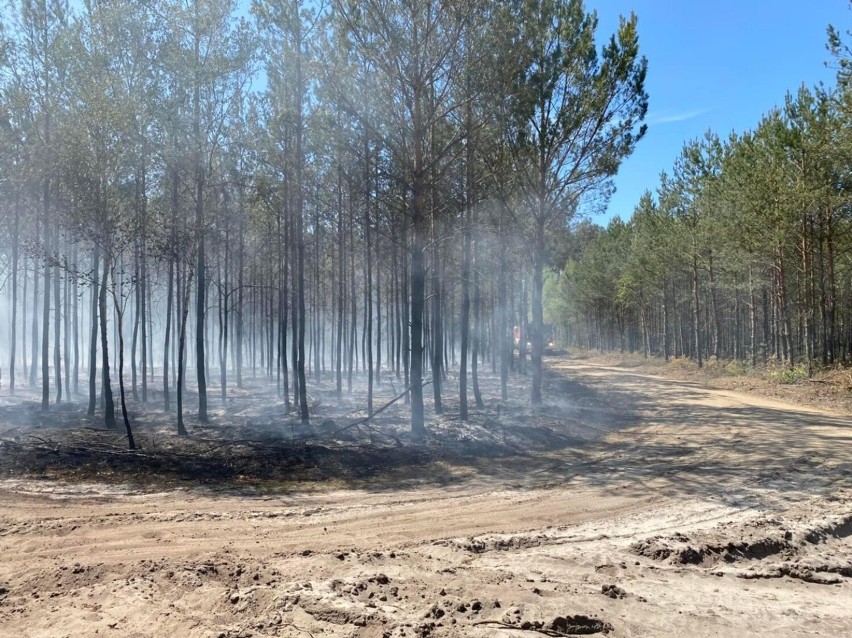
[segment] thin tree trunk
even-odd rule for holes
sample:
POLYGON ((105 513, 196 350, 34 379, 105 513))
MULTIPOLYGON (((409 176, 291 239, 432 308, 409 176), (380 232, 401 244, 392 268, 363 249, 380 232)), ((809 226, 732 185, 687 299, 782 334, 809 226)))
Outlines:
POLYGON ((74 276, 71 283, 71 296, 73 300, 73 355, 74 359, 73 370, 73 392, 75 396, 79 396, 80 355, 80 333, 79 328, 80 316, 78 286, 78 250, 75 244, 73 252, 73 266, 74 276))
MULTIPOLYGON (((45 207, 45 227, 44 240, 45 258, 43 268, 44 287, 43 304, 41 354, 42 380, 42 409, 47 411, 49 404, 50 377, 49 372, 49 336, 50 314, 50 299, 51 295, 50 282, 51 265, 48 253, 51 249, 50 234, 48 230, 48 206, 46 202, 45 207)), ((48 187, 45 185, 45 201, 48 199, 48 187)))
POLYGON ((141 287, 139 284, 140 275, 139 260, 139 252, 140 250, 137 244, 134 256, 135 267, 134 274, 137 284, 134 291, 134 304, 135 308, 131 341, 131 387, 134 400, 138 400, 137 368, 136 357, 141 316, 141 308, 142 304, 141 299, 141 287))
POLYGON ((744 358, 741 347, 742 339, 741 314, 739 287, 739 276, 735 271, 734 276, 734 287, 733 291, 734 297, 734 323, 733 346, 733 355, 735 360, 739 361, 744 358))
POLYGON ((519 318, 519 329, 520 334, 519 339, 519 372, 526 375, 527 369, 527 346, 529 338, 528 309, 528 289, 526 276, 521 280, 521 292, 519 318))
POLYGON ((164 332, 163 369, 163 378, 164 410, 168 413, 170 410, 170 391, 169 387, 170 381, 169 377, 170 371, 169 365, 173 307, 174 291, 174 263, 173 259, 169 258, 167 280, 167 303, 164 332))
POLYGON ((786 283, 782 247, 777 247, 777 265, 779 304, 779 312, 781 323, 783 341, 789 368, 793 369, 795 363, 794 342, 788 310, 786 283))
POLYGON ((350 324, 348 350, 347 391, 350 395, 352 392, 352 386, 354 363, 354 358, 356 350, 357 316, 355 255, 353 198, 350 190, 349 213, 349 273, 350 324))
MULTIPOLYGON (((56 385, 56 403, 60 404, 63 397, 63 388, 62 369, 63 363, 61 337, 63 332, 62 317, 63 306, 67 315, 67 303, 63 305, 62 300, 62 288, 58 261, 57 260, 54 264, 53 280, 54 296, 54 332, 55 336, 54 347, 54 361, 56 385)), ((58 260, 59 248, 59 233, 57 229, 54 238, 54 252, 58 260)), ((65 346, 67 350, 67 328, 65 331, 65 346)), ((64 361, 67 365, 67 354, 64 361)), ((66 391, 66 400, 68 399, 66 391)))
POLYGON ((509 369, 512 357, 512 338, 510 334, 507 288, 507 260, 506 256, 508 252, 507 239, 501 216, 500 229, 500 236, 501 252, 498 289, 499 322, 498 335, 500 342, 500 371, 501 401, 506 402, 508 398, 508 381, 509 369))
POLYGON ((802 328, 805 353, 805 362, 808 378, 813 376, 813 361, 814 357, 812 339, 812 317, 813 299, 809 292, 811 277, 810 252, 807 216, 802 217, 801 229, 802 279, 802 283, 800 287, 804 291, 800 293, 801 305, 802 328))
POLYGON ((187 280, 183 285, 183 295, 180 299, 181 310, 178 351, 177 368, 177 381, 176 385, 177 399, 177 427, 178 435, 185 437, 188 433, 185 427, 183 416, 183 395, 185 391, 186 359, 185 355, 186 345, 186 331, 193 273, 190 267, 187 271, 187 280))
POLYGON ((533 255, 534 266, 532 300, 532 320, 531 339, 532 345, 531 360, 532 372, 531 395, 531 402, 534 407, 542 404, 543 355, 543 279, 545 252, 545 202, 542 195, 539 202, 540 210, 536 216, 533 255))
POLYGON ((121 408, 128 441, 128 448, 133 451, 136 447, 126 405, 126 396, 123 373, 124 361, 123 313, 120 300, 120 293, 116 290, 115 273, 112 271, 111 291, 117 323, 118 347, 118 366, 120 397, 121 408))
MULTIPOLYGON (((35 389, 37 381, 38 352, 39 348, 38 309, 40 279, 36 259, 33 257, 33 291, 31 341, 31 359, 29 381, 29 385, 31 389, 35 389)), ((38 242, 40 222, 38 216, 36 220, 35 238, 38 242)))
POLYGON ((98 302, 99 297, 98 284, 99 262, 99 248, 96 246, 93 251, 93 260, 91 284, 92 286, 92 294, 90 311, 91 319, 89 362, 89 367, 88 371, 89 379, 89 402, 87 414, 94 417, 97 400, 96 378, 98 326, 99 319, 98 302))
POLYGON ((195 228, 197 244, 196 325, 196 367, 199 405, 198 420, 203 423, 208 422, 207 405, 207 391, 205 349, 206 261, 204 205, 204 187, 205 177, 202 162, 202 142, 200 128, 201 113, 200 80, 198 76, 200 64, 200 36, 196 31, 194 42, 194 58, 195 74, 193 92, 193 138, 195 146, 194 166, 195 170, 195 228))
POLYGON ((314 268, 314 286, 313 339, 312 338, 313 348, 314 377, 317 383, 321 383, 322 349, 322 324, 324 318, 320 277, 321 262, 320 251, 320 231, 319 204, 314 205, 314 268))
MULTIPOLYGON (((404 252, 410 252, 408 229, 407 224, 403 229, 403 244, 402 273, 401 308, 402 312, 401 333, 402 366, 403 370, 404 384, 406 388, 410 387, 411 369, 411 337, 410 328, 411 314, 410 291, 410 262, 404 252)), ((407 392, 404 398, 404 403, 409 406, 411 402, 411 393, 407 392)))
POLYGON ((365 182, 364 221, 365 243, 365 254, 364 306, 365 320, 364 330, 366 345, 366 361, 368 382, 367 395, 367 414, 373 414, 373 384, 374 380, 372 332, 373 322, 372 275, 372 241, 370 207, 370 186, 371 182, 369 140, 365 138, 364 143, 365 182))
POLYGON ((834 226, 831 213, 829 211, 828 216, 828 228, 826 242, 828 270, 827 281, 827 337, 828 363, 834 363, 837 356, 838 346, 836 311, 837 297, 837 285, 835 269, 835 249, 834 226))
MULTIPOLYGON (((467 192, 463 221, 463 255, 461 285, 460 352, 459 385, 460 417, 465 422, 469 417, 468 396, 467 387, 470 329, 470 288, 472 249, 471 214, 472 202, 471 196, 467 192)), ((470 179, 471 170, 468 170, 468 179, 470 179)))
POLYGON ((244 225, 245 221, 244 200, 243 185, 239 185, 239 233, 238 256, 236 325, 236 341, 234 345, 237 388, 243 389, 242 377, 244 340, 244 273, 245 231, 244 225))
POLYGON ((104 416, 106 428, 113 429, 117 427, 115 416, 114 402, 111 388, 107 320, 107 304, 106 300, 109 274, 111 267, 111 255, 107 251, 104 260, 98 299, 102 360, 102 395, 104 403, 104 416))
POLYGON ((226 227, 224 251, 223 298, 221 303, 220 314, 221 319, 220 330, 220 384, 221 398, 223 402, 227 399, 227 369, 229 330, 230 279, 229 277, 230 259, 230 234, 226 227))
POLYGON ((479 355, 482 342, 482 324, 481 297, 481 289, 479 277, 478 262, 478 244, 474 242, 472 260, 474 297, 473 302, 473 323, 472 346, 471 369, 471 378, 475 404, 479 408, 485 407, 480 391, 478 370, 479 362, 479 355))
POLYGON ((20 194, 16 189, 14 208, 14 215, 12 244, 12 269, 11 273, 12 287, 12 301, 10 335, 10 371, 9 390, 11 395, 15 394, 16 373, 17 323, 18 271, 20 237, 19 235, 20 229, 20 194))
MULTIPOLYGON (((433 263, 432 270, 432 309, 431 324, 432 328, 431 359, 434 410, 436 415, 443 415, 442 396, 442 348, 443 344, 442 331, 442 302, 441 279, 442 275, 439 251, 439 242, 435 232, 435 213, 433 200, 432 221, 432 259, 433 263)), ((434 181, 432 193, 434 199, 434 181)))
POLYGON ((27 350, 27 310, 28 288, 29 276, 26 267, 26 258, 24 258, 23 277, 22 304, 21 330, 21 356, 23 377, 26 381, 28 377, 27 350))
POLYGON ((700 317, 698 259, 697 255, 694 252, 692 262, 692 286, 693 308, 693 343, 695 351, 694 356, 700 369, 703 365, 702 350, 700 340, 700 317))
POLYGON ((410 320, 411 342, 410 372, 411 422, 412 434, 421 439, 426 434, 423 395, 424 313, 426 268, 424 251, 427 235, 425 209, 425 183, 424 146, 425 132, 422 120, 421 105, 423 87, 419 85, 415 87, 413 98, 413 130, 414 162, 412 174, 412 207, 411 211, 412 233, 410 246, 411 266, 411 285, 410 320))
POLYGON ((713 254, 710 249, 708 259, 709 289, 711 304, 711 309, 713 332, 712 337, 713 351, 713 355, 717 360, 720 356, 721 327, 718 307, 713 254))
MULTIPOLYGON (((278 228, 279 246, 278 254, 279 264, 279 272, 278 293, 279 305, 278 309, 279 317, 279 354, 283 376, 283 383, 282 394, 285 400, 285 412, 289 413, 291 406, 289 384, 289 375, 287 363, 287 331, 289 290, 288 285, 289 272, 288 249, 290 237, 287 229, 278 228)), ((294 385, 298 385, 298 378, 295 374, 294 367, 294 385)), ((295 336, 295 322, 292 327, 295 336)), ((282 217, 279 213, 278 217, 279 223, 282 217)))
MULTIPOLYGON (((381 385, 382 345, 382 316, 381 309, 382 305, 381 284, 381 259, 380 250, 381 242, 376 242, 375 250, 376 256, 375 263, 376 267, 375 280, 376 292, 375 296, 376 346, 375 375, 375 383, 381 385)), ((378 184, 376 184, 376 196, 378 199, 378 184)), ((378 217, 377 219, 377 233, 378 231, 378 217)))
POLYGON ((749 262, 748 277, 749 275, 750 324, 750 338, 751 364, 752 368, 756 368, 757 364, 756 323, 757 325, 756 308, 752 264, 749 262))
POLYGON ((298 367, 296 372, 298 379, 300 418, 303 423, 309 423, 309 414, 306 390, 305 365, 305 325, 306 321, 304 269, 305 247, 303 224, 303 216, 304 196, 302 178, 302 172, 305 159, 302 148, 303 136, 303 107, 305 88, 302 76, 302 47, 301 20, 297 3, 294 23, 295 61, 295 95, 297 101, 295 111, 296 118, 295 127, 295 186, 296 190, 295 209, 298 256, 298 312, 299 316, 298 331, 298 367))
POLYGON ((664 359, 667 363, 670 359, 669 316, 668 289, 667 282, 663 284, 662 293, 662 329, 663 349, 664 359))
POLYGON ((343 339, 346 328, 345 323, 345 286, 344 271, 345 257, 344 250, 345 240, 343 228, 342 172, 338 165, 337 178, 337 245, 338 249, 337 270, 338 281, 337 320, 336 367, 336 393, 339 402, 342 398, 343 356, 343 339))
POLYGON ((149 291, 146 253, 147 249, 146 232, 147 225, 146 214, 146 195, 145 191, 146 185, 145 173, 143 166, 142 181, 142 231, 140 265, 140 279, 138 283, 140 290, 141 312, 141 380, 142 402, 147 404, 148 394, 148 369, 149 365, 148 350, 149 341, 148 326, 148 291, 149 291))

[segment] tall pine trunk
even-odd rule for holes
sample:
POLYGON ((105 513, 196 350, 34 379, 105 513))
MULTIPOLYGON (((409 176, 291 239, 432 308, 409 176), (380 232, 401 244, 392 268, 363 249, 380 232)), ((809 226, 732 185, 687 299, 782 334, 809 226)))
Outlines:
POLYGON ((132 431, 126 404, 126 394, 123 371, 124 363, 123 310, 121 300, 121 294, 116 288, 115 275, 113 271, 111 274, 111 292, 117 325, 118 349, 118 369, 121 411, 128 441, 128 448, 133 451, 136 447, 134 437, 132 431))
POLYGON ((178 435, 185 436, 188 432, 185 427, 183 415, 183 397, 185 390, 186 360, 185 356, 186 346, 186 332, 190 300, 192 276, 192 268, 187 269, 187 280, 183 283, 182 299, 179 295, 180 305, 180 322, 178 344, 176 396, 177 402, 177 427, 178 435))
MULTIPOLYGON (((206 259, 204 207, 204 187, 205 179, 202 152, 202 144, 200 128, 201 114, 200 80, 198 69, 200 65, 200 36, 196 31, 194 43, 194 58, 195 70, 193 101, 193 130, 195 149, 195 228, 198 251, 196 274, 197 278, 196 291, 196 368, 199 406, 198 417, 200 422, 204 423, 208 422, 205 347, 206 287, 206 259)), ((185 314, 189 308, 184 308, 185 314)))
POLYGON ((693 253, 692 262, 692 291, 693 313, 693 337, 694 357, 699 368, 703 367, 702 349, 700 339, 700 311, 699 288, 699 279, 698 258, 697 253, 693 253))
MULTIPOLYGON (((45 252, 43 268, 43 283, 44 287, 43 298, 41 354, 42 384, 42 409, 48 409, 49 403, 50 376, 49 371, 49 336, 50 314, 50 299, 51 295, 50 282, 51 267, 49 254, 50 248, 50 234, 48 229, 47 204, 45 204, 45 219, 44 246, 45 252)), ((45 201, 47 201, 48 186, 45 186, 45 201)))
MULTIPOLYGON (((512 339, 509 318, 509 303, 507 293, 507 271, 508 267, 506 256, 508 251, 506 230, 503 226, 503 219, 501 214, 500 231, 500 239, 501 253, 498 286, 499 323, 498 330, 498 337, 500 341, 500 374, 501 400, 504 402, 508 400, 508 378, 512 355, 512 339)), ((505 204, 501 206, 505 212, 505 204)))
POLYGON ((481 288, 478 267, 478 243, 474 241, 472 255, 473 281, 474 296, 473 301, 473 324, 471 370, 471 378, 475 404, 479 408, 484 407, 484 403, 481 394, 479 382, 479 359, 483 341, 482 336, 483 332, 481 288))
POLYGON ((99 248, 96 246, 93 251, 92 262, 92 275, 91 279, 92 291, 90 314, 91 326, 90 331, 88 375, 89 375, 89 401, 87 413, 90 416, 94 416, 97 402, 97 354, 98 322, 99 318, 98 303, 99 296, 98 285, 99 261, 99 248))
POLYGON ((337 308, 336 374, 336 393, 339 402, 342 398, 343 372, 343 339, 346 328, 345 323, 345 287, 344 270, 345 256, 344 252, 345 238, 343 228, 342 172, 338 165, 337 176, 337 274, 338 279, 337 308))
POLYGON ((174 293, 174 284, 175 268, 173 259, 169 258, 168 264, 167 285, 167 305, 165 319, 164 335, 163 358, 163 379, 164 411, 168 413, 170 410, 170 369, 169 365, 172 327, 172 320, 174 293))
POLYGON ((367 393, 367 412, 369 416, 373 413, 373 385, 374 381, 372 332, 373 324, 372 273, 372 242, 370 208, 370 186, 371 182, 369 140, 365 139, 364 144, 365 180, 364 222, 365 242, 365 254, 364 304, 365 322, 366 360, 368 382, 367 393))
POLYGON ((63 396, 62 373, 62 353, 61 349, 62 319, 61 286, 58 261, 59 243, 59 233, 57 228, 54 233, 53 250, 54 254, 53 279, 54 315, 54 360, 56 391, 56 403, 60 404, 63 396))
POLYGON ((10 334, 10 369, 9 390, 11 395, 15 395, 16 371, 17 325, 18 289, 19 251, 20 239, 19 235, 20 229, 20 194, 16 189, 14 208, 14 215, 12 244, 12 269, 11 273, 12 287, 12 300, 10 334))
POLYGON ((115 410, 110 377, 107 319, 107 304, 106 300, 109 274, 111 267, 111 256, 108 250, 104 254, 103 271, 101 278, 98 300, 102 361, 102 393, 104 408, 104 419, 106 427, 110 429, 116 429, 115 410))
POLYGON ((411 267, 411 283, 410 322, 411 344, 410 371, 411 422, 412 434, 421 439, 426 434, 423 395, 424 314, 426 269, 424 252, 427 235, 425 211, 425 181, 426 173, 424 163, 424 130, 421 113, 422 87, 415 85, 413 99, 413 128, 414 162, 412 174, 412 206, 411 210, 412 232, 410 247, 411 267))
POLYGON ((539 202, 539 210, 535 220, 535 227, 533 255, 532 323, 530 334, 532 347, 531 358, 532 375, 531 392, 531 402, 534 407, 542 404, 543 354, 543 280, 545 249, 545 202, 543 194, 539 202))
MULTIPOLYGON (((37 383, 37 375, 39 340, 38 315, 38 308, 40 279, 38 271, 37 260, 33 257, 33 291, 31 317, 31 339, 29 387, 34 390, 37 383)), ((36 217, 35 240, 38 241, 39 237, 40 218, 36 217)), ((95 276, 97 279, 97 272, 95 276)))
MULTIPOLYGON (((467 384, 470 334, 470 289, 472 250, 471 211, 472 206, 470 193, 467 193, 463 221, 463 255, 461 285, 461 305, 459 389, 460 411, 461 420, 467 420, 469 416, 467 384)), ((470 169, 467 176, 470 177, 470 169)))

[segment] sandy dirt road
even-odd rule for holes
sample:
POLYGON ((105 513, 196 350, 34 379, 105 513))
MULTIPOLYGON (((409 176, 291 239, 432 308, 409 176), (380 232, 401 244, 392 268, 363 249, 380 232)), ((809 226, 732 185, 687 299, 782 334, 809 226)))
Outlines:
POLYGON ((0 485, 0 636, 452 636, 608 635, 613 636, 852 636, 852 424, 850 418, 732 392, 713 390, 585 360, 553 360, 545 417, 569 423, 577 444, 543 454, 434 465, 441 480, 399 490, 386 483, 373 490, 308 491, 264 494, 219 490, 142 493, 116 486, 55 484, 47 481, 7 480, 0 485))

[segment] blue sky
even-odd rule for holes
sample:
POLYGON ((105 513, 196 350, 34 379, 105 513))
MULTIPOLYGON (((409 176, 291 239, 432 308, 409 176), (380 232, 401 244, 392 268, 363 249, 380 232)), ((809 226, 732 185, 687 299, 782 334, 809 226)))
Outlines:
POLYGON ((646 88, 649 95, 648 132, 633 154, 622 165, 615 181, 616 189, 606 213, 592 218, 603 225, 614 215, 629 218, 644 189, 655 190, 661 170, 669 170, 685 141, 702 136, 709 128, 723 136, 733 131, 742 132, 755 126, 762 115, 783 102, 787 92, 797 90, 800 85, 832 84, 835 72, 824 65, 831 58, 825 47, 827 25, 832 24, 844 31, 852 26, 852 14, 847 0, 713 0, 586 0, 587 9, 599 12, 599 37, 609 37, 617 27, 619 14, 637 13, 641 52, 647 57, 649 66, 646 88))

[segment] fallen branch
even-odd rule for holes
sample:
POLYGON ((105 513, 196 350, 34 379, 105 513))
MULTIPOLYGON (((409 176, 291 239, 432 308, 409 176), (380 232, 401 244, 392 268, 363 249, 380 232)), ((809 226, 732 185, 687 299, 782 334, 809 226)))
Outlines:
MULTIPOLYGON (((346 430, 363 424, 367 424, 374 417, 382 412, 402 398, 413 388, 413 383, 401 393, 379 408, 373 411, 371 414, 356 421, 331 432, 328 436, 334 436, 346 430)), ((422 383, 422 388, 432 383, 431 379, 422 383)), ((374 428, 369 428, 381 434, 384 434, 374 428)))
MULTIPOLYGON (((79 446, 67 446, 61 449, 61 453, 68 455, 69 454, 91 456, 102 455, 111 455, 152 459, 156 457, 142 452, 138 449, 134 450, 103 447, 91 447, 79 446)), ((56 448, 55 453, 59 454, 60 450, 56 448)))
POLYGON ((53 443, 52 441, 44 439, 44 438, 32 435, 29 435, 27 438, 36 440, 42 443, 48 450, 54 454, 59 454, 59 445, 53 443))

